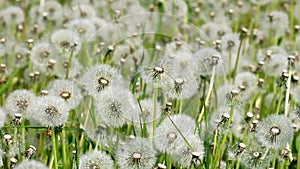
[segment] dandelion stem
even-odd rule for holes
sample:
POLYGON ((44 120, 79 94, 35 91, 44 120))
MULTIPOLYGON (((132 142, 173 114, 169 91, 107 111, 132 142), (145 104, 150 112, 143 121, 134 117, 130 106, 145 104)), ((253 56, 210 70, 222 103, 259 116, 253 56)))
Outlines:
POLYGON ((232 78, 234 79, 236 75, 238 64, 240 56, 242 45, 244 38, 241 38, 238 48, 237 55, 235 63, 233 72, 232 73, 232 78))
POLYGON ((193 148, 186 138, 184 136, 182 133, 173 121, 168 114, 168 117, 171 122, 181 136, 187 145, 189 147, 192 152, 193 150, 193 148))
POLYGON ((213 148, 213 155, 214 157, 216 152, 217 140, 218 130, 215 130, 214 135, 214 140, 213 145, 214 143, 213 148))
POLYGON ((65 78, 68 79, 70 69, 72 61, 73 54, 74 48, 74 46, 71 50, 70 57, 69 55, 68 63, 67 67, 66 74, 65 78))
POLYGON ((283 94, 282 89, 280 89, 280 94, 277 106, 276 110, 276 114, 279 114, 281 104, 282 98, 282 92, 283 94))
POLYGON ((66 133, 64 129, 62 131, 62 139, 63 145, 62 143, 63 155, 63 159, 64 165, 67 169, 69 165, 69 164, 68 160, 66 144, 68 144, 68 142, 66 140, 66 133))
POLYGON ((209 104, 209 100, 212 92, 213 91, 213 87, 214 83, 216 67, 214 66, 213 65, 212 74, 210 80, 210 84, 206 98, 201 110, 201 111, 198 117, 198 123, 200 123, 201 122, 206 108, 209 104))
POLYGON ((57 150, 56 137, 57 139, 55 131, 55 127, 52 127, 52 138, 51 136, 52 140, 52 151, 54 158, 54 169, 58 169, 58 161, 57 150))
POLYGON ((284 113, 287 118, 289 115, 289 95, 290 91, 291 81, 292 70, 290 68, 289 70, 289 74, 287 82, 287 86, 285 100, 285 108, 284 113))
POLYGON ((276 161, 277 155, 276 151, 274 151, 274 155, 272 164, 272 168, 275 168, 276 161))
POLYGON ((298 158, 297 163, 297 169, 300 169, 300 159, 299 161, 300 157, 300 137, 298 134, 298 151, 297 149, 298 152, 297 157, 298 155, 297 160, 298 158))

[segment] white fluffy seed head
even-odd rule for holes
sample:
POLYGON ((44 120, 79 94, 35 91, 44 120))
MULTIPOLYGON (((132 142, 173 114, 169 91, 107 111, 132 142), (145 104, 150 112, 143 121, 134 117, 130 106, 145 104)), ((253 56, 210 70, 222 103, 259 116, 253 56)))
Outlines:
POLYGON ((259 123, 258 122, 257 129, 257 133, 256 133, 258 141, 264 146, 268 148, 276 149, 277 150, 282 148, 286 146, 286 144, 290 142, 292 139, 294 134, 291 121, 283 115, 269 115, 259 123))
POLYGON ((28 90, 15 90, 9 95, 6 101, 5 108, 13 118, 15 115, 16 114, 20 114, 25 118, 30 118, 32 115, 32 110, 34 106, 31 104, 33 104, 35 100, 35 96, 33 92, 28 90))
POLYGON ((135 139, 130 139, 127 143, 120 145, 118 151, 117 156, 118 162, 120 169, 137 168, 142 168, 144 169, 153 167, 156 161, 156 154, 155 150, 154 150, 151 142, 149 139, 139 138, 133 138, 135 139))
POLYGON ((95 112, 97 116, 99 121, 103 121, 106 125, 113 127, 120 127, 126 123, 127 121, 131 121, 133 120, 133 116, 138 110, 137 105, 131 93, 128 89, 121 87, 113 87, 103 91, 98 95, 95 98, 95 112))
POLYGON ((48 84, 49 91, 49 95, 62 97, 61 98, 67 103, 70 108, 74 108, 78 106, 82 98, 82 95, 80 90, 75 82, 70 80, 55 80, 48 84))
POLYGON ((45 126, 50 127, 57 127, 61 126, 67 121, 69 114, 69 107, 62 98, 61 98, 57 96, 52 96, 46 95, 48 96, 42 96, 38 98, 33 109, 34 116, 33 117, 36 121, 45 126))
POLYGON ((79 169, 88 169, 92 168, 99 169, 97 168, 105 169, 109 169, 113 168, 113 161, 111 157, 109 155, 98 150, 95 150, 88 152, 80 156, 79 163, 79 169))

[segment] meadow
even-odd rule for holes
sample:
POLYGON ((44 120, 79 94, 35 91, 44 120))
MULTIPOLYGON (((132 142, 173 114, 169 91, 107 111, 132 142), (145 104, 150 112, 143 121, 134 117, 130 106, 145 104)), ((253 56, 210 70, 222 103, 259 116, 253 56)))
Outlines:
POLYGON ((69 0, 0 0, 0 168, 7 169, 214 169, 300 169, 300 22, 300 3, 296 0, 69 0))

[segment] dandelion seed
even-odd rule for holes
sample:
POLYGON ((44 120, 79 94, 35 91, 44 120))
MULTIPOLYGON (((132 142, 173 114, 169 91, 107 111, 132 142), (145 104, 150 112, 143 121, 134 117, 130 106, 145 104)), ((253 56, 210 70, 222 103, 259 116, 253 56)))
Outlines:
POLYGON ((265 73, 270 76, 275 76, 275 77, 280 75, 282 71, 286 69, 288 65, 288 60, 286 56, 285 55, 277 54, 273 54, 271 58, 267 61, 263 68, 265 73))
POLYGON ((25 118, 31 118, 32 114, 32 108, 33 110, 32 104, 33 104, 35 100, 35 96, 33 92, 28 90, 16 90, 12 92, 7 98, 5 106, 6 111, 13 117, 18 113, 22 115, 25 118))
POLYGON ((226 94, 226 98, 224 99, 226 99, 226 103, 230 106, 238 105, 242 104, 243 100, 244 99, 240 96, 239 91, 240 90, 235 90, 237 89, 230 91, 231 92, 226 94))
POLYGON ((6 150, 6 155, 12 157, 12 156, 21 155, 25 150, 25 143, 22 142, 21 139, 22 136, 19 134, 17 134, 13 139, 12 135, 10 139, 9 136, 8 134, 6 140, 8 141, 7 144, 9 150, 7 152, 6 150))
POLYGON ((236 53, 238 49, 239 39, 239 35, 237 34, 227 34, 223 36, 222 35, 221 42, 222 53, 225 52, 230 53, 228 54, 232 54, 232 56, 236 55, 236 53))
POLYGON ((249 100, 255 93, 257 89, 256 84, 257 82, 256 77, 253 73, 247 72, 237 73, 235 80, 235 87, 236 85, 239 90, 240 95, 241 94, 243 99, 245 100, 249 100))
POLYGON ((180 147, 177 147, 177 149, 175 153, 172 156, 175 162, 179 164, 180 166, 185 167, 191 167, 189 166, 199 167, 199 166, 203 159, 205 153, 203 143, 199 137, 198 135, 188 134, 186 137, 191 147, 190 147, 186 144, 180 147))
POLYGON ((68 56, 64 55, 63 55, 56 59, 54 66, 54 72, 58 77, 65 78, 66 74, 69 68, 68 78, 76 78, 80 73, 80 72, 83 68, 83 66, 79 63, 78 59, 74 58, 73 57, 71 61, 69 64, 69 60, 68 56))
POLYGON ((6 122, 7 116, 6 118, 7 115, 3 109, 4 108, 0 108, 0 127, 4 126, 4 125, 6 122))
POLYGON ((92 125, 88 125, 85 129, 85 131, 87 135, 90 139, 96 143, 103 145, 106 147, 115 147, 117 143, 117 137, 114 135, 110 134, 110 133, 107 126, 101 123, 97 123, 96 126, 92 125))
MULTIPOLYGON (((268 15, 265 15, 261 21, 261 28, 265 33, 265 35, 270 36, 268 35, 273 36, 279 37, 283 36, 288 29, 289 27, 289 23, 288 16, 285 12, 279 11, 271 11, 273 12, 268 15)), ((267 38, 271 38, 273 37, 269 37, 267 38)))
POLYGON ((7 8, 3 11, 3 19, 6 25, 11 26, 11 25, 15 25, 23 23, 25 19, 24 12, 22 9, 22 8, 15 6, 11 6, 7 8))
POLYGON ((232 113, 232 115, 231 114, 230 115, 231 107, 229 106, 224 105, 222 106, 221 106, 211 114, 210 123, 211 129, 211 133, 215 133, 217 129, 218 133, 225 133, 231 131, 238 137, 241 135, 241 130, 240 126, 243 119, 242 115, 240 113, 241 110, 237 107, 235 107, 232 113), (231 122, 229 125, 229 120, 231 117, 232 116, 232 121, 231 122))
POLYGON ((99 120, 105 122, 106 125, 113 127, 120 127, 126 123, 127 121, 131 121, 132 119, 132 114, 138 110, 137 107, 135 100, 134 100, 132 95, 129 90, 122 87, 113 87, 113 88, 103 91, 99 96, 98 94, 95 98, 95 112, 99 120))
POLYGON ((135 138, 126 143, 120 146, 118 150, 117 157, 117 158, 120 169, 132 169, 136 168, 143 169, 149 169, 153 167, 156 161, 156 154, 155 150, 154 150, 150 140, 142 138, 135 138))
POLYGON ((73 55, 77 55, 81 47, 81 43, 78 42, 81 42, 79 35, 71 30, 67 29, 62 29, 54 31, 51 36, 51 41, 58 51, 61 53, 67 52, 67 53, 71 52, 72 49, 73 51, 73 55), (78 43, 76 47, 73 46, 74 42, 76 42, 78 43))
POLYGON ((175 154, 176 154, 178 147, 181 147, 185 145, 184 139, 182 137, 180 133, 180 131, 183 135, 185 137, 194 131, 195 127, 195 121, 190 116, 182 114, 177 114, 179 115, 171 115, 170 117, 176 126, 176 127, 180 130, 178 131, 169 119, 166 119, 157 127, 154 142, 156 146, 157 149, 161 152, 165 152, 171 155, 171 156, 175 154))
POLYGON ((171 98, 181 98, 185 99, 190 98, 197 92, 198 87, 198 83, 196 79, 193 74, 187 74, 188 73, 184 74, 174 76, 177 77, 169 83, 167 83, 169 84, 163 87, 163 91, 167 93, 167 97, 168 96, 171 98))
POLYGON ((33 117, 35 120, 44 126, 51 127, 58 127, 64 125, 64 124, 67 120, 69 115, 69 108, 63 99, 57 96, 51 96, 47 95, 49 96, 43 96, 38 98, 33 109, 33 113, 35 114, 33 117))
POLYGON ((282 148, 292 140, 293 136, 293 130, 291 121, 288 119, 283 115, 269 115, 258 124, 257 129, 257 138, 260 143, 264 146, 268 148, 276 149, 277 150, 282 148))
POLYGON ((197 74, 202 75, 209 75, 212 71, 213 67, 216 66, 216 72, 222 72, 220 66, 222 63, 222 57, 220 53, 214 49, 212 48, 204 48, 202 49, 201 49, 195 53, 197 65, 198 67, 197 74))
POLYGON ((68 28, 76 32, 80 35, 81 39, 87 42, 89 42, 93 41, 95 36, 93 36, 95 33, 96 32, 95 27, 92 21, 88 19, 74 19, 76 20, 72 20, 69 24, 68 22, 68 28))
POLYGON ((60 3, 52 0, 45 2, 43 11, 46 13, 47 13, 47 20, 54 21, 57 23, 55 24, 60 24, 60 23, 62 20, 62 7, 60 3))
POLYGON ((35 168, 42 169, 48 169, 48 168, 44 163, 34 160, 25 160, 23 161, 17 165, 14 169, 37 169, 35 168))
POLYGON ((122 77, 116 69, 108 65, 101 64, 97 64, 89 69, 83 76, 81 82, 84 88, 90 95, 95 96, 103 91, 108 88, 111 87, 124 84, 123 83, 123 81, 122 77))
POLYGON ((80 156, 79 165, 79 169, 99 169, 97 168, 105 169, 109 169, 114 168, 113 162, 112 158, 108 155, 98 150, 95 150, 88 152, 80 156))
POLYGON ((54 59, 56 54, 56 50, 55 49, 50 43, 46 42, 39 42, 34 45, 31 52, 31 59, 34 65, 37 69, 43 70, 43 72, 47 72, 47 66, 50 60, 50 59, 54 59))
POLYGON ((155 105, 153 99, 144 99, 140 101, 141 108, 141 112, 140 110, 139 115, 133 115, 133 121, 137 123, 150 123, 154 121, 152 120, 156 120, 158 119, 154 119, 154 109, 156 112, 156 118, 159 118, 161 115, 161 109, 159 104, 156 104, 156 107, 153 106, 155 105))
POLYGON ((28 65, 28 58, 29 50, 25 47, 20 45, 16 45, 13 52, 15 57, 14 58, 14 63, 15 67, 19 68, 24 67, 27 63, 28 65))
POLYGON ((264 158, 263 156, 265 152, 261 149, 257 148, 251 148, 247 150, 246 150, 241 154, 240 158, 241 163, 247 168, 252 169, 261 169, 265 168, 269 165, 271 160, 271 157, 268 152, 268 154, 265 154, 264 158))
POLYGON ((144 67, 140 70, 141 74, 141 78, 147 83, 151 83, 159 87, 165 86, 168 82, 172 80, 172 71, 170 66, 169 63, 162 61, 158 61, 158 63, 156 63, 153 65, 146 66, 144 67))
POLYGON ((78 106, 82 98, 81 92, 80 91, 75 82, 68 80, 56 80, 49 83, 49 94, 54 96, 58 96, 65 100, 66 102, 70 107, 70 108, 74 108, 78 106))

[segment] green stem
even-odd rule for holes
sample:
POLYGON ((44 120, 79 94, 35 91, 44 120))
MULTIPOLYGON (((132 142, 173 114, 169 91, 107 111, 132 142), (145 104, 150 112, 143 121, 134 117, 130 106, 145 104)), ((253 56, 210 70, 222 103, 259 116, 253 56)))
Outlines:
POLYGON ((67 153, 67 146, 68 142, 66 140, 66 133, 64 129, 62 131, 62 141, 63 145, 62 143, 63 155, 63 159, 64 165, 67 169, 69 165, 69 163, 67 153))
POLYGON ((215 76, 216 67, 214 66, 213 65, 212 74, 210 80, 210 84, 206 98, 201 110, 201 111, 198 117, 198 122, 200 123, 202 120, 206 107, 208 107, 210 98, 211 96, 211 94, 213 90, 213 88, 215 76))
MULTIPOLYGON (((281 104, 283 92, 281 88, 280 89, 280 94, 277 106, 276 110, 276 114, 279 114, 281 104)), ((275 97, 276 97, 276 96, 275 95, 275 97)))
POLYGON ((242 45, 244 38, 241 38, 238 48, 237 56, 236 59, 233 72, 232 73, 232 79, 234 79, 236 75, 238 64, 240 56, 242 45))
POLYGON ((289 70, 289 75, 287 83, 287 86, 285 100, 285 109, 284 113, 287 118, 289 115, 289 98, 290 94, 289 96, 291 83, 292 70, 290 68, 289 70))
POLYGON ((71 51, 68 61, 67 69, 65 78, 68 79, 70 69, 72 61, 73 54, 74 48, 72 48, 71 51))
POLYGON ((173 121, 168 114, 168 117, 172 124, 176 129, 183 139, 187 145, 190 149, 192 151, 193 151, 193 147, 191 145, 182 133, 173 121))
POLYGON ((51 132, 52 130, 52 137, 51 135, 52 141, 52 151, 54 158, 54 169, 58 169, 58 162, 57 149, 56 138, 55 127, 52 127, 51 132))
POLYGON ((274 155, 272 164, 272 168, 275 168, 276 161, 277 155, 276 150, 274 150, 274 155))

